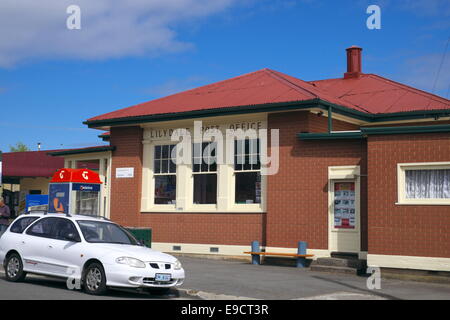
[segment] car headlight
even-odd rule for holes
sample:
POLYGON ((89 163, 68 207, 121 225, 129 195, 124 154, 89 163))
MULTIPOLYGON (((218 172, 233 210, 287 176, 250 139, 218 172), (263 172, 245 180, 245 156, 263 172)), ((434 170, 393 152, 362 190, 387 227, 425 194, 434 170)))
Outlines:
POLYGON ((181 270, 182 268, 182 266, 179 260, 176 260, 174 264, 174 269, 177 270, 181 270))
POLYGON ((144 262, 138 259, 133 258, 129 257, 120 257, 116 259, 116 263, 123 264, 125 264, 132 267, 141 268, 145 268, 145 266, 146 266, 144 262))

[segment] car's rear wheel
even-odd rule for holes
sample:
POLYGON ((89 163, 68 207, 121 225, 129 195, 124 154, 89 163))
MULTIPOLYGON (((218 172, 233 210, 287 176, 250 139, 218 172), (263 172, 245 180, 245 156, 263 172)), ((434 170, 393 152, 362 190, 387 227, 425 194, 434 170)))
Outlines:
POLYGON ((24 280, 26 276, 26 272, 23 271, 23 265, 21 257, 16 253, 13 253, 6 258, 5 265, 5 274, 7 281, 15 282, 19 282, 24 280))
POLYGON ((102 295, 107 292, 106 281, 106 277, 103 266, 99 263, 95 262, 89 265, 86 269, 84 275, 83 283, 85 292, 89 294, 96 295, 102 295))

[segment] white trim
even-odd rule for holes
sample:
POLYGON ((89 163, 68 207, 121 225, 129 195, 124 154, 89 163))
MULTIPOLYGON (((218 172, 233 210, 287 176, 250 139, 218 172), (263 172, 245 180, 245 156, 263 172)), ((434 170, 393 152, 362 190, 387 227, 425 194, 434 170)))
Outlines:
MULTIPOLYGON (((194 120, 188 120, 160 123, 144 126, 143 155, 142 181, 141 210, 142 213, 184 212, 221 213, 262 213, 266 211, 267 187, 267 176, 261 176, 261 203, 257 204, 236 204, 234 195, 235 185, 235 174, 233 165, 229 164, 218 164, 216 173, 217 175, 217 200, 216 204, 193 204, 193 177, 192 166, 183 164, 177 165, 176 178, 176 204, 158 205, 154 205, 154 186, 153 159, 154 145, 175 144, 178 142, 172 141, 168 135, 169 130, 175 128, 186 128, 192 131, 193 123, 194 120), (164 136, 160 138, 156 138, 151 134, 152 130, 159 130, 164 132, 164 136)), ((257 114, 259 115, 244 117, 240 116, 226 117, 216 119, 197 119, 203 121, 203 126, 214 125, 220 127, 222 131, 229 125, 234 122, 239 123, 247 121, 257 122, 261 122, 261 129, 267 129, 267 114, 257 114)))
POLYGON ((444 271, 450 271, 450 258, 436 257, 403 256, 395 255, 389 255, 367 254, 367 262, 368 266, 373 266, 389 268, 414 269, 421 270, 444 271))
POLYGON ((397 163, 397 200, 396 205, 450 205, 450 199, 406 199, 406 185, 405 170, 422 170, 445 169, 450 169, 450 162, 419 162, 415 163, 397 163))
POLYGON ((179 253, 202 254, 219 255, 242 256, 250 256, 243 253, 243 252, 251 250, 251 246, 226 245, 210 244, 203 244, 181 243, 174 243, 156 242, 152 242, 152 249, 164 252, 173 253, 179 253), (210 248, 219 248, 219 252, 210 252, 210 248), (182 250, 173 250, 173 246, 180 246, 182 250))
MULTIPOLYGON (((177 243, 153 242, 152 245, 152 249, 164 252, 171 253, 206 254, 220 256, 233 256, 250 257, 250 255, 242 253, 251 250, 251 245, 244 246, 240 245, 230 245, 208 244, 177 243), (173 246, 181 246, 181 251, 173 250, 173 246), (219 248, 219 252, 210 252, 210 248, 219 248)), ((261 248, 268 252, 271 251, 279 253, 297 253, 297 248, 269 247, 265 247, 261 246, 261 248)), ((330 257, 330 253, 328 250, 320 249, 307 249, 307 254, 313 254, 312 260, 321 257, 330 257)))

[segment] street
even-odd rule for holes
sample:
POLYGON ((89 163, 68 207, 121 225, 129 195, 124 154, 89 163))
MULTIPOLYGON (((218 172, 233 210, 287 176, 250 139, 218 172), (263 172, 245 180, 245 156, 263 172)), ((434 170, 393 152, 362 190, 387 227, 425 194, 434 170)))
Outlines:
POLYGON ((431 299, 450 299, 450 284, 439 284, 397 280, 381 279, 381 290, 373 290, 367 289, 366 278, 349 275, 344 275, 314 272, 308 270, 285 266, 265 265, 256 266, 244 261, 215 260, 189 257, 179 257, 186 271, 186 281, 181 288, 171 290, 167 293, 163 294, 156 292, 150 293, 140 293, 133 291, 110 290, 106 296, 92 296, 79 291, 67 289, 65 280, 29 275, 23 283, 10 283, 5 280, 3 270, 0 268, 0 299, 23 300, 33 299, 64 300, 103 300, 126 299, 168 299, 173 300, 196 299, 214 300, 251 299, 277 299, 288 300, 292 299, 359 300, 375 300, 386 299, 390 300, 431 299))

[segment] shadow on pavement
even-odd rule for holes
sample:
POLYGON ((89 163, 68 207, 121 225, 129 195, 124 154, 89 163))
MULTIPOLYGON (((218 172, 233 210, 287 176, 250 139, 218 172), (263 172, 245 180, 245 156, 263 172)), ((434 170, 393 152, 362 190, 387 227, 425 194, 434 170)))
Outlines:
POLYGON ((348 288, 363 292, 368 293, 371 295, 378 296, 386 299, 393 300, 403 300, 399 298, 394 296, 378 292, 377 290, 364 289, 356 286, 352 285, 336 280, 334 280, 318 276, 312 276, 313 278, 328 282, 334 283, 348 288))
MULTIPOLYGON (((167 290, 163 289, 154 288, 147 290, 142 290, 115 288, 110 288, 106 294, 102 296, 91 296, 80 290, 71 290, 67 288, 66 281, 63 279, 39 276, 29 276, 20 284, 26 284, 36 286, 44 286, 42 287, 65 290, 69 293, 77 293, 83 295, 86 297, 95 297, 100 299, 105 298, 130 299, 167 299, 180 298, 180 293, 177 289, 171 288, 167 290)), ((6 281, 5 276, 1 276, 0 279, 6 281)))

